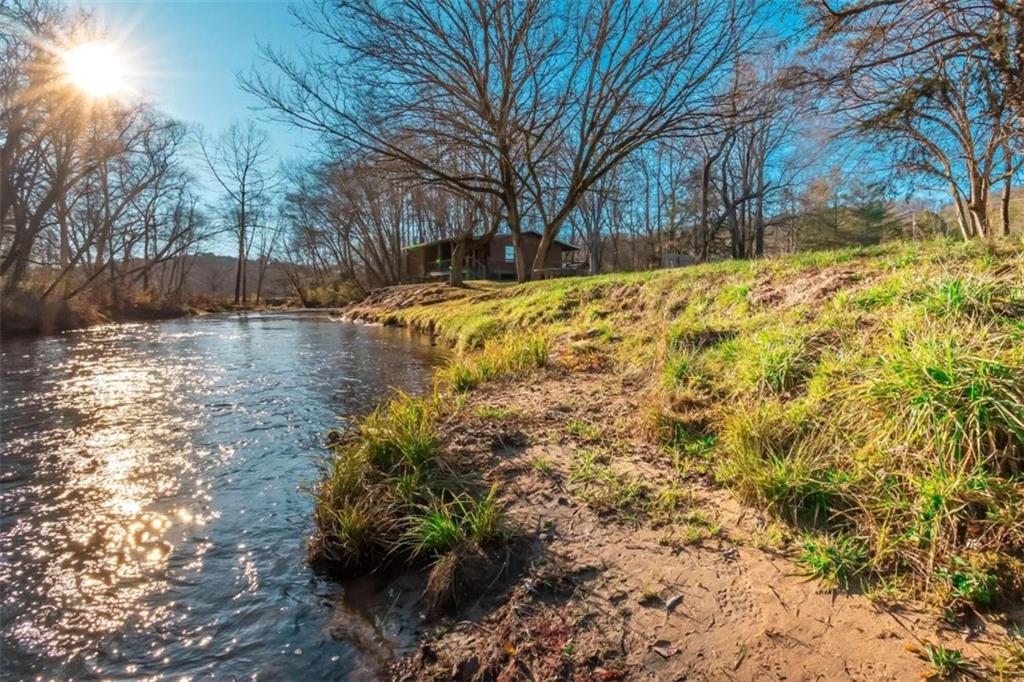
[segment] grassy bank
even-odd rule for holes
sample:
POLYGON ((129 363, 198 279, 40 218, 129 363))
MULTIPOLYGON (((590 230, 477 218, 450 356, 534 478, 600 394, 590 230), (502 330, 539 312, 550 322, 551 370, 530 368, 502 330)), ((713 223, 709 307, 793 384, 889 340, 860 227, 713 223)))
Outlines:
MULTIPOLYGON (((431 610, 438 611, 457 604, 462 595, 473 592, 506 566, 492 555, 512 537, 494 486, 487 486, 474 463, 443 447, 439 424, 459 409, 457 397, 440 387, 425 398, 398 394, 357 423, 348 433, 332 433, 330 443, 333 455, 316 493, 315 516, 317 532, 310 546, 313 560, 349 576, 391 565, 430 567, 426 596, 431 610)), ((462 391, 482 380, 523 373, 542 367, 547 361, 547 344, 541 337, 532 337, 488 348, 476 357, 472 371, 459 362, 442 374, 454 381, 462 391)))
MULTIPOLYGON (((794 558, 804 571, 829 585, 862 587, 881 599, 925 598, 954 617, 1019 601, 1024 583, 1024 248, 1019 243, 988 247, 976 244, 924 243, 816 253, 775 260, 720 263, 666 271, 547 281, 508 287, 487 285, 423 302, 404 294, 407 305, 389 305, 387 296, 354 311, 363 316, 431 331, 463 352, 439 377, 444 391, 430 400, 438 414, 454 410, 458 394, 498 377, 515 376, 552 358, 568 368, 605 369, 631 378, 644 396, 647 427, 678 467, 710 476, 745 502, 770 512, 800 538, 794 558)), ((418 523, 467 492, 442 486, 405 504, 396 492, 384 497, 419 514, 400 514, 389 528, 395 543, 415 555, 418 523)), ((398 444, 380 468, 371 456, 335 458, 332 481, 350 458, 371 475, 374 486, 396 475, 439 481, 436 451, 429 447, 428 465, 393 462, 405 446, 398 444)), ((350 508, 322 495, 320 526, 330 528, 327 510, 350 508)), ((336 498, 354 504, 345 491, 336 498)))

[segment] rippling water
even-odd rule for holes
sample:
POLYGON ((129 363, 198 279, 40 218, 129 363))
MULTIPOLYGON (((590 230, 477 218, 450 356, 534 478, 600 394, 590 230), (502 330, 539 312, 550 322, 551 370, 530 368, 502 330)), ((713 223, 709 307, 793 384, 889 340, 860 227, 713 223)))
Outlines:
POLYGON ((0 530, 2 606, 2 668, 5 678, 58 677, 232 676, 272 678, 371 676, 384 643, 332 637, 334 631, 374 633, 372 623, 338 625, 338 620, 359 619, 338 586, 316 577, 304 563, 304 545, 310 530, 311 501, 305 491, 316 478, 323 432, 353 414, 365 412, 393 386, 409 390, 422 387, 437 356, 427 345, 398 331, 336 323, 319 314, 265 314, 213 317, 97 328, 50 338, 5 341, 2 350, 2 461, 0 530))

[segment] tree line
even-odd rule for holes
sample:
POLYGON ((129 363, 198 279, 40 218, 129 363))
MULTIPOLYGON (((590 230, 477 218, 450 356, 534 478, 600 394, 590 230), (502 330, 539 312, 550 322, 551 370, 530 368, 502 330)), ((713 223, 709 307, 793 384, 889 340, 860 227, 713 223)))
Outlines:
POLYGON ((144 104, 111 102, 99 106, 61 81, 60 49, 95 30, 89 20, 47 0, 1 0, 0 274, 5 295, 26 290, 67 300, 84 295, 115 304, 130 291, 167 299, 180 296, 192 256, 213 240, 230 241, 235 256, 234 303, 259 300, 272 263, 305 303, 327 302, 404 278, 403 246, 443 238, 453 240, 451 282, 460 283, 466 245, 504 230, 512 235, 518 281, 531 279, 556 237, 581 245, 590 272, 641 269, 932 234, 987 240, 1010 234, 1016 218, 1014 184, 1021 177, 1021 127, 1024 122, 1024 9, 1006 0, 826 0, 801 7, 744 0, 691 0, 560 2, 548 0, 321 0, 296 6, 294 16, 311 37, 307 45, 284 51, 262 45, 259 67, 240 77, 240 86, 264 104, 264 114, 314 133, 318 153, 287 167, 272 157, 268 134, 253 122, 241 122, 219 136, 192 130, 144 104), (529 229, 543 237, 532 263, 519 245, 529 229))
MULTIPOLYGON (((385 186, 370 206, 346 200, 341 224, 322 219, 317 228, 325 240, 349 243, 364 257, 365 229, 350 242, 352 211, 377 235, 397 244, 446 236, 460 245, 503 228, 513 234, 518 280, 528 280, 559 233, 584 247, 591 271, 644 268, 716 258, 747 258, 820 245, 867 243, 892 235, 955 234, 966 240, 1010 234, 1012 183, 1020 177, 1024 8, 1002 0, 931 2, 888 0, 812 3, 793 14, 784 4, 721 0, 563 4, 538 0, 487 0, 472 2, 346 0, 303 6, 294 15, 318 41, 301 58, 263 47, 264 66, 241 83, 278 117, 319 134, 331 150, 317 170, 343 184, 385 186), (534 263, 525 263, 518 239, 527 228, 544 235, 534 263), (445 206, 440 212, 416 210, 426 195, 445 206)), ((393 270, 385 273, 343 256, 348 268, 362 269, 371 284, 396 282, 402 254, 392 250, 393 270)), ((297 190, 292 199, 333 211, 340 197, 297 190)), ((461 277, 456 253, 451 279, 461 277)))
POLYGON ((88 36, 88 25, 71 23, 64 8, 41 2, 4 2, 0 8, 0 51, 0 270, 5 298, 30 287, 44 298, 72 299, 86 291, 100 291, 115 303, 120 293, 136 286, 170 293, 181 287, 187 254, 209 231, 193 180, 182 161, 187 135, 186 127, 144 104, 95 105, 88 97, 66 82, 57 47, 88 36))
POLYGON ((267 133, 251 122, 235 125, 221 135, 209 136, 200 129, 172 119, 148 103, 117 97, 96 98, 73 83, 63 59, 73 46, 108 40, 91 16, 47 0, 1 0, 0 7, 0 275, 5 302, 21 300, 29 315, 38 302, 66 307, 71 302, 115 310, 141 303, 163 305, 187 299, 186 283, 199 251, 230 239, 237 244, 234 303, 259 300, 264 278, 282 234, 278 213, 276 161, 270 157, 267 133), (256 292, 247 291, 249 263, 257 266, 256 292))

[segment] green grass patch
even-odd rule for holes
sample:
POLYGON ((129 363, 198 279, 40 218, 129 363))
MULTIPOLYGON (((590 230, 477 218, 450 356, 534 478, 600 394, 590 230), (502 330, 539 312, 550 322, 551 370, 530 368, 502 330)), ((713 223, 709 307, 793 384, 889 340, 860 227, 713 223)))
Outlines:
POLYGON ((515 419, 519 418, 523 416, 523 411, 516 407, 508 407, 488 405, 477 406, 474 411, 475 415, 483 419, 501 421, 515 419))
POLYGON ((936 576, 943 604, 951 615, 958 616, 967 610, 973 610, 990 606, 998 596, 1000 587, 998 577, 980 562, 954 556, 947 567, 938 568, 936 576))
POLYGON ((487 491, 474 473, 448 460, 441 449, 437 429, 443 401, 437 393, 422 399, 399 393, 370 414, 357 422, 349 433, 333 444, 325 475, 316 491, 314 514, 317 531, 311 544, 312 559, 326 562, 343 571, 353 573, 374 569, 389 561, 433 563, 443 556, 469 556, 475 551, 503 542, 508 535, 504 514, 493 486, 487 491))
POLYGON ((566 433, 575 438, 585 441, 597 441, 602 437, 603 430, 600 426, 585 420, 577 419, 572 419, 567 422, 565 427, 566 433))
MULTIPOLYGON (((748 503, 764 510, 789 534, 814 533, 815 551, 800 549, 816 576, 839 583, 853 574, 842 538, 857 538, 857 573, 902 594, 925 597, 954 610, 995 607, 1007 597, 1008 572, 1024 551, 1024 243, 980 244, 940 240, 839 249, 776 259, 712 263, 668 270, 552 280, 511 286, 482 286, 461 298, 390 312, 393 321, 431 329, 463 352, 440 376, 442 386, 458 394, 495 380, 528 378, 537 368, 556 363, 571 370, 611 372, 635 390, 638 407, 650 416, 648 427, 682 474, 709 473, 748 503)), ((653 518, 659 493, 615 469, 598 445, 602 426, 579 420, 566 425, 566 435, 587 446, 573 463, 564 483, 591 504, 623 517, 653 518)), ((329 477, 340 498, 378 467, 406 461, 394 453, 408 447, 424 463, 421 481, 433 480, 443 468, 412 412, 403 426, 329 477)), ((361 530, 359 508, 350 511, 348 542, 374 544, 391 531, 384 522, 361 530)), ((414 499, 423 484, 408 485, 414 499)))
POLYGON ((360 448, 365 451, 371 463, 380 470, 389 471, 399 466, 414 469, 421 469, 430 465, 439 453, 439 444, 434 425, 437 407, 436 401, 417 399, 405 394, 400 394, 365 418, 359 423, 360 448))
POLYGON ((607 453, 598 449, 585 449, 579 451, 574 458, 569 479, 573 495, 599 513, 615 517, 620 521, 635 522, 647 515, 651 508, 652 494, 650 487, 635 476, 621 471, 610 465, 607 453))
POLYGON ((956 276, 940 280, 928 291, 923 304, 927 311, 937 315, 956 318, 967 318, 979 321, 988 321, 994 319, 1020 317, 1024 312, 1024 291, 1001 279, 978 274, 972 274, 965 276, 956 276))
POLYGON ((961 651, 940 645, 925 644, 919 651, 919 656, 927 663, 928 667, 922 675, 922 679, 945 680, 980 679, 978 667, 963 655, 961 651))
POLYGON ((744 338, 734 353, 739 377, 744 383, 761 392, 776 394, 788 393, 796 389, 810 376, 815 360, 805 338, 791 329, 765 329, 744 338))
POLYGON ((530 459, 530 463, 531 467, 543 476, 551 478, 555 476, 557 470, 556 469, 555 462, 552 458, 537 455, 530 459))
POLYGON ((867 567, 867 550, 863 539, 851 536, 838 534, 806 536, 801 543, 801 549, 797 556, 797 561, 805 570, 807 575, 817 579, 827 586, 848 587, 851 580, 865 571, 867 567))
POLYGON ((457 393, 467 392, 488 381, 521 377, 536 369, 544 367, 548 363, 549 355, 548 341, 543 334, 511 334, 488 341, 481 351, 453 359, 436 375, 442 384, 457 393))

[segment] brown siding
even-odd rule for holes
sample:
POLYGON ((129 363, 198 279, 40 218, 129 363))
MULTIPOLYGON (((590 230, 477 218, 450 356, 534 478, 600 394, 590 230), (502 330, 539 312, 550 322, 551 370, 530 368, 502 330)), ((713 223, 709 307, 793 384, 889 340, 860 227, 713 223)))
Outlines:
POLYGON ((414 249, 406 252, 406 277, 415 278, 423 277, 425 273, 424 254, 424 249, 414 249))
POLYGON ((512 243, 510 235, 497 235, 490 240, 487 255, 487 265, 488 277, 496 279, 501 278, 514 278, 515 274, 515 261, 509 262, 505 260, 505 246, 512 243))
MULTIPOLYGON (((502 276, 515 278, 515 263, 505 261, 505 246, 512 244, 511 235, 496 235, 491 241, 487 259, 488 275, 494 279, 502 276)), ((528 267, 532 267, 535 258, 539 247, 540 237, 533 234, 522 234, 521 243, 528 267)), ((544 268, 560 268, 562 264, 562 255, 564 248, 561 244, 555 243, 550 248, 545 258, 544 268)))
POLYGON ((544 268, 562 268, 562 260, 563 248, 560 244, 554 243, 549 249, 545 257, 544 268))

